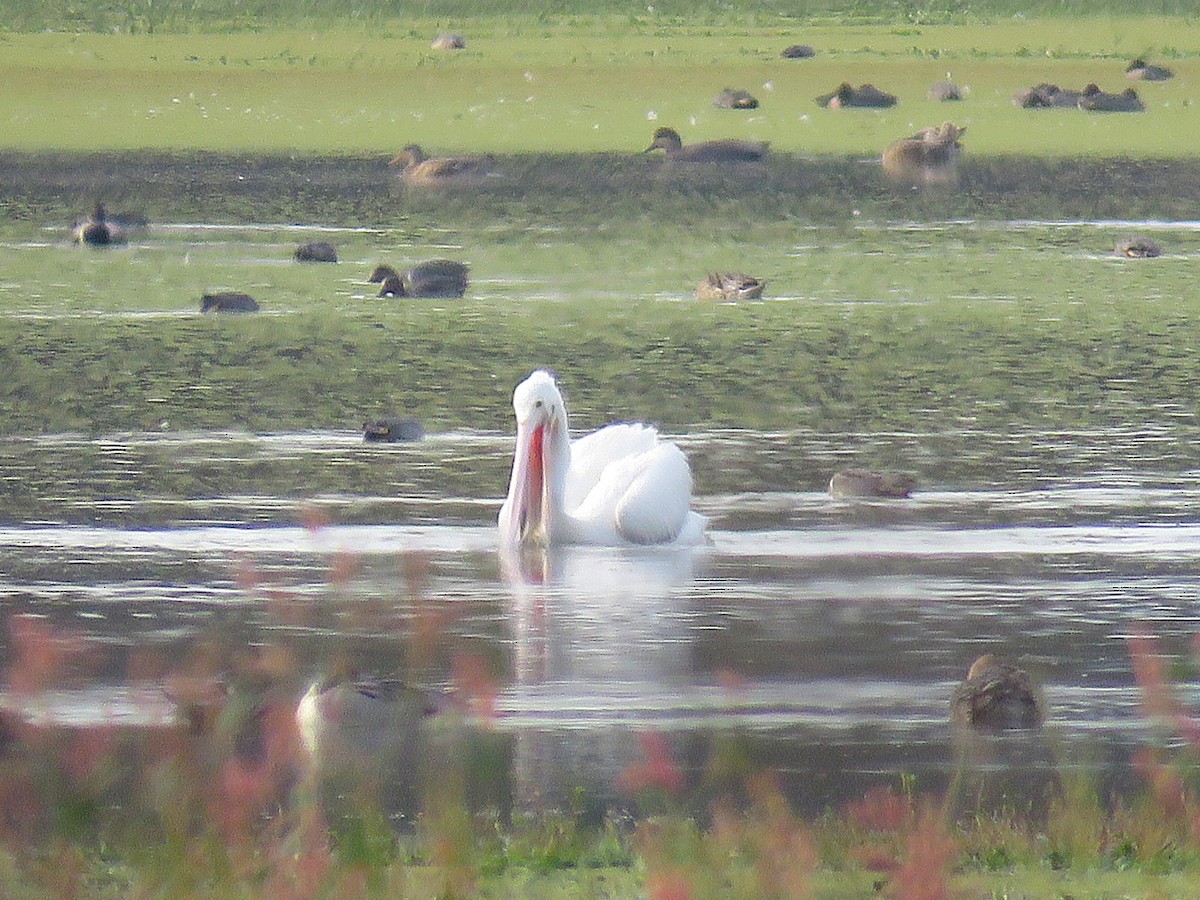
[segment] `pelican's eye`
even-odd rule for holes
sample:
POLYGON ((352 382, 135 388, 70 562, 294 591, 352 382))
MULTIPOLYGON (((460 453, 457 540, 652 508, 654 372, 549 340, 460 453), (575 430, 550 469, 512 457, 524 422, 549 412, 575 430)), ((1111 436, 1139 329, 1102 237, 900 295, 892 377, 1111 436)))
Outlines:
POLYGON ((542 400, 538 400, 534 403, 535 408, 540 408, 544 405, 542 400))

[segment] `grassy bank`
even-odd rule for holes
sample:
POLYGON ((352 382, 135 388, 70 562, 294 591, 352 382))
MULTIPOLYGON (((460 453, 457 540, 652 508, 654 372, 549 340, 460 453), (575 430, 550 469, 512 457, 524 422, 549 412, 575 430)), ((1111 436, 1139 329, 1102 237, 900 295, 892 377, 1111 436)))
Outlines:
POLYGON ((393 0, 337 0, 331 3, 312 0, 208 0, 201 3, 179 0, 103 0, 83 6, 64 0, 9 0, 5 27, 19 31, 68 30, 107 33, 120 30, 135 32, 215 30, 255 30, 285 22, 327 27, 333 23, 431 19, 446 24, 495 17, 535 23, 555 19, 605 17, 631 21, 649 17, 668 21, 687 20, 714 24, 746 21, 800 25, 827 22, 906 24, 955 21, 992 21, 1013 17, 1045 17, 1055 20, 1140 15, 1191 16, 1196 10, 1187 0, 990 0, 965 6, 952 0, 928 0, 918 5, 903 5, 880 0, 796 0, 744 0, 733 7, 718 0, 667 0, 653 4, 630 3, 625 0, 530 0, 517 11, 509 0, 419 0, 398 4, 393 0))
POLYGON ((967 152, 984 155, 1185 157, 1193 155, 1200 84, 1200 25, 1189 19, 1094 19, 1073 23, 1069 32, 1045 20, 1011 20, 984 25, 709 25, 648 17, 629 20, 478 21, 470 25, 468 49, 449 54, 429 48, 436 20, 314 30, 226 34, 11 34, 0 37, 0 77, 7 86, 0 100, 0 148, 30 150, 189 149, 391 154, 413 141, 435 152, 640 152, 657 125, 673 125, 687 141, 734 135, 769 141, 782 153, 877 155, 889 141, 949 117, 968 127, 967 152), (1173 82, 1137 85, 1149 109, 1143 114, 1099 115, 1070 110, 1028 111, 1012 105, 1012 94, 1045 80, 1080 89, 1091 81, 1110 91, 1125 89, 1124 65, 1139 53, 1167 62, 1179 72, 1173 82), (819 108, 813 99, 844 81, 874 83, 902 98, 893 110, 832 111, 819 108), (750 88, 762 103, 749 113, 713 108, 715 94, 728 85, 750 88), (961 104, 941 104, 926 98, 931 83, 949 76, 970 92, 961 104), (781 60, 779 50, 798 39, 820 48, 816 59, 781 60))

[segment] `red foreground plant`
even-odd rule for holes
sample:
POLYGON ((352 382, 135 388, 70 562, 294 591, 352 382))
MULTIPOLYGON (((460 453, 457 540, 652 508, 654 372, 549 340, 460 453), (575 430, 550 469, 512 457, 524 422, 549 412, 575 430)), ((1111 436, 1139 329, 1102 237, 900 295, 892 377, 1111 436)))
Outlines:
POLYGON ((629 765, 618 776, 616 786, 622 793, 633 794, 650 789, 658 789, 671 794, 680 794, 684 785, 684 774, 675 761, 665 736, 655 731, 637 735, 644 760, 629 765))

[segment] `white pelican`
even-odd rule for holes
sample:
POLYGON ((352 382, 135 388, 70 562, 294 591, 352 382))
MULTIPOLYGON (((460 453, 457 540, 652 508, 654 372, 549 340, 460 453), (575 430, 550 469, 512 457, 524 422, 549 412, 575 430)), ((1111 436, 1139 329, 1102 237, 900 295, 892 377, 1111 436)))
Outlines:
POLYGON ((642 424, 612 424, 573 442, 569 438, 567 410, 551 373, 538 369, 514 390, 513 404, 517 420, 516 448, 508 494, 498 517, 502 545, 534 543, 545 545, 580 544, 617 545, 692 544, 702 541, 708 520, 690 509, 692 481, 688 460, 674 443, 660 439, 655 428, 642 424))

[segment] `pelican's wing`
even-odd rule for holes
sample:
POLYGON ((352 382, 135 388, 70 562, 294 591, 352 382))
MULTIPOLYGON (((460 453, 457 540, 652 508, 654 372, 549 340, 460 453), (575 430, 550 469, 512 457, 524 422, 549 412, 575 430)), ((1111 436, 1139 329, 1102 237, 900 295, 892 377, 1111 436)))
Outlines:
POLYGON ((640 458, 640 469, 620 498, 615 509, 615 523, 617 532, 623 539, 636 544, 658 544, 672 542, 678 538, 689 520, 692 482, 689 464, 681 450, 673 443, 662 442, 640 458))
POLYGON ((638 423, 623 423, 606 426, 571 443, 571 463, 567 478, 565 507, 569 512, 579 507, 594 489, 608 468, 653 449, 658 441, 657 429, 638 423))

